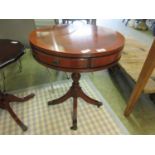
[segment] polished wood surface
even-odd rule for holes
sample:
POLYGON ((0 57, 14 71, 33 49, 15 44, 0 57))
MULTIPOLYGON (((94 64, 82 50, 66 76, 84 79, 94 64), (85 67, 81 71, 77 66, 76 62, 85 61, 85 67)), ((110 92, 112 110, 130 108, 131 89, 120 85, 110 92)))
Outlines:
POLYGON ((53 67, 55 69, 71 72, 77 70, 75 71, 82 72, 100 70, 109 66, 118 61, 121 55, 121 51, 124 45, 124 38, 121 34, 110 29, 93 25, 83 24, 81 25, 71 24, 69 25, 58 25, 35 30, 31 33, 29 38, 31 46, 33 50, 33 54, 36 60, 45 65, 49 67, 53 67))
MULTIPOLYGON (((17 60, 24 54, 24 46, 18 41, 6 39, 0 39, 0 70, 11 63, 15 62, 17 60)), ((35 96, 33 95, 35 94, 31 94, 26 96, 22 98, 20 98, 12 94, 7 93, 0 90, 0 108, 8 111, 11 116, 15 121, 21 128, 24 132, 25 131, 27 130, 27 126, 21 121, 12 109, 10 105, 10 102, 23 102, 27 101, 35 96)))
POLYGON ((142 69, 136 84, 135 87, 127 104, 127 106, 124 112, 125 117, 126 116, 129 116, 130 114, 133 110, 136 104, 138 99, 142 92, 147 82, 153 71, 155 67, 155 38, 152 44, 151 48, 147 57, 145 61, 142 69))
POLYGON ((58 25, 46 28, 35 30, 31 33, 29 38, 31 47, 32 47, 32 52, 35 59, 40 63, 48 67, 53 68, 57 70, 72 72, 72 78, 73 82, 72 85, 66 94, 59 98, 52 101, 48 102, 49 105, 59 104, 71 97, 73 97, 73 110, 72 125, 71 129, 76 130, 77 128, 77 105, 78 107, 77 98, 80 97, 88 103, 98 106, 98 107, 102 105, 102 103, 91 98, 84 93, 81 88, 79 84, 80 76, 80 72, 87 72, 99 70, 110 67, 116 63, 120 59, 121 53, 122 47, 123 49, 125 39, 121 34, 110 29, 93 25, 82 25, 72 24, 70 25, 58 25))
POLYGON ((19 41, 7 39, 0 39, 0 68, 2 68, 11 63, 15 61, 24 54, 24 47, 19 41))

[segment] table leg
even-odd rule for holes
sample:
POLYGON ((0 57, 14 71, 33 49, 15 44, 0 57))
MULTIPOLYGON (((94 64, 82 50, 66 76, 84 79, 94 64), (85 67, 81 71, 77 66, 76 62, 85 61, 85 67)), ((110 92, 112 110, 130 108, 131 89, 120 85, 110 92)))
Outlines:
POLYGON ((10 102, 22 102, 27 101, 35 96, 33 95, 35 94, 31 94, 26 96, 22 98, 20 98, 16 96, 11 94, 7 94, 3 93, 0 91, 0 108, 7 110, 15 121, 21 128, 24 132, 25 131, 27 130, 27 126, 23 124, 23 123, 18 117, 15 113, 10 106, 10 102))
POLYGON ((54 105, 62 103, 66 100, 71 97, 71 90, 69 90, 66 94, 59 98, 48 102, 48 105, 54 105))
POLYGON ((81 90, 80 92, 79 90, 79 97, 80 97, 88 103, 91 104, 95 105, 99 107, 102 105, 102 102, 96 101, 98 100, 93 99, 88 96, 81 90))
POLYGON ((98 101, 91 98, 84 93, 79 84, 80 77, 81 77, 80 73, 72 73, 72 81, 73 79, 72 85, 66 94, 59 98, 48 102, 48 105, 54 105, 59 104, 63 102, 68 99, 68 98, 73 97, 73 127, 72 125, 71 129, 76 130, 77 128, 77 103, 78 105, 77 101, 77 98, 80 97, 86 101, 87 102, 91 104, 95 105, 99 107, 103 104, 102 103, 98 101))
POLYGON ((76 130, 77 128, 77 97, 74 97, 73 102, 73 110, 72 123, 73 124, 71 128, 72 130, 76 130))
POLYGON ((132 111, 134 108, 140 95, 142 92, 149 78, 150 77, 155 66, 155 52, 154 54, 155 48, 155 40, 154 40, 151 48, 147 57, 147 59, 146 59, 140 74, 137 82, 133 91, 129 100, 126 108, 124 112, 124 114, 125 116, 129 116, 132 111))
POLYGON ((17 116, 10 106, 9 103, 5 105, 7 105, 6 108, 7 112, 8 111, 11 116, 15 121, 22 129, 24 131, 25 131, 29 128, 25 125, 24 124, 17 116))

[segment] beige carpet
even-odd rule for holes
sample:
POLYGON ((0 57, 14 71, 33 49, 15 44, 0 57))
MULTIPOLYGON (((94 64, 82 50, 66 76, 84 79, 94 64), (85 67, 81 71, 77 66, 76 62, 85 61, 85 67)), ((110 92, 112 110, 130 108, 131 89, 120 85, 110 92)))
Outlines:
POLYGON ((28 127, 28 130, 24 133, 5 110, 0 110, 0 134, 5 134, 9 135, 11 134, 15 134, 34 135, 32 134, 47 135, 49 134, 54 135, 82 135, 117 134, 128 134, 127 130, 113 112, 107 103, 100 94, 88 77, 84 77, 86 78, 82 78, 80 82, 83 89, 90 97, 94 98, 103 102, 103 106, 99 108, 95 106, 88 104, 84 101, 82 99, 78 99, 78 130, 74 131, 69 129, 72 124, 72 118, 71 120, 72 111, 72 100, 71 98, 62 104, 51 106, 47 106, 47 101, 57 98, 63 95, 69 88, 71 84, 71 80, 59 81, 53 84, 53 90, 51 89, 50 84, 42 85, 36 87, 32 87, 27 89, 14 92, 13 93, 19 96, 24 96, 32 92, 36 94, 34 98, 24 103, 11 103, 12 107, 19 117, 28 127))

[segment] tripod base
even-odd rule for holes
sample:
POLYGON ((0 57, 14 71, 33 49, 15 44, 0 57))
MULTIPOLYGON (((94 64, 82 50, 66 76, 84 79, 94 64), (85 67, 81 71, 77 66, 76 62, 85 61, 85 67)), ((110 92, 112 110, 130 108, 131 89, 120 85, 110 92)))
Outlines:
POLYGON ((21 128, 24 132, 25 131, 28 129, 26 125, 24 125, 24 124, 18 117, 15 113, 10 106, 10 102, 23 102, 27 101, 35 96, 33 95, 35 94, 31 94, 25 97, 21 98, 18 97, 11 94, 3 93, 0 91, 0 108, 3 109, 7 110, 11 116, 15 121, 21 128))
POLYGON ((77 103, 78 105, 77 100, 77 98, 80 97, 88 103, 93 105, 97 105, 95 106, 99 107, 103 104, 102 103, 98 101, 91 98, 84 93, 79 84, 80 76, 81 76, 80 73, 72 73, 72 78, 73 82, 72 85, 66 94, 59 98, 48 102, 48 105, 54 105, 62 103, 66 100, 71 97, 73 97, 73 110, 72 123, 73 121, 71 129, 74 130, 78 129, 77 128, 77 103))

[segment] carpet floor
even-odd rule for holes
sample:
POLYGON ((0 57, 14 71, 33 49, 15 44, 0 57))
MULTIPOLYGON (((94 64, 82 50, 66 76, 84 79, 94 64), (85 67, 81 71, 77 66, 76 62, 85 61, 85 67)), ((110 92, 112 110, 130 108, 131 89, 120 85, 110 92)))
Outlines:
POLYGON ((86 94, 89 94, 89 96, 102 102, 104 104, 99 109, 95 106, 88 104, 83 100, 79 98, 78 101, 78 129, 75 131, 69 129, 72 124, 72 100, 71 98, 62 104, 52 106, 48 106, 47 103, 49 101, 57 98, 63 95, 69 88, 71 84, 71 80, 58 81, 53 83, 53 90, 49 84, 45 84, 17 91, 11 92, 19 96, 24 96, 30 93, 35 93, 35 97, 27 102, 19 104, 15 103, 15 102, 11 104, 12 108, 22 121, 28 126, 28 130, 25 132, 23 132, 10 116, 8 112, 4 110, 0 110, 0 134, 7 135, 12 135, 10 134, 17 135, 50 135, 48 134, 55 135, 103 135, 107 134, 110 135, 125 134, 129 134, 127 130, 109 106, 108 104, 99 92, 95 87, 88 77, 83 77, 80 82, 81 86, 86 94))

